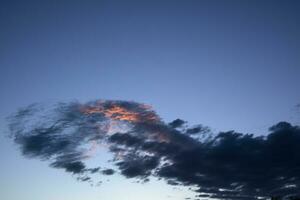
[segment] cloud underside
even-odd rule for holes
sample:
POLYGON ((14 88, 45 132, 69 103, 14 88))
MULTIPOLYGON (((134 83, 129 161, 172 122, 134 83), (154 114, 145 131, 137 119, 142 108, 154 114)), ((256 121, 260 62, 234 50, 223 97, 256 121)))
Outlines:
POLYGON ((170 185, 194 186, 197 198, 240 199, 255 199, 259 197, 265 198, 270 196, 290 194, 299 191, 300 179, 300 128, 285 122, 281 122, 271 127, 267 136, 256 137, 250 134, 244 134, 231 131, 212 134, 207 127, 200 125, 189 127, 185 121, 177 119, 170 123, 164 123, 151 107, 140 103, 124 101, 103 101, 99 100, 82 104, 77 102, 57 104, 51 107, 44 108, 40 105, 34 104, 20 110, 11 117, 9 125, 12 137, 19 146, 24 156, 49 161, 51 167, 64 169, 65 171, 79 176, 78 180, 85 181, 90 181, 90 174, 100 173, 104 175, 113 175, 117 171, 125 177, 138 179, 147 182, 151 176, 163 179, 170 185), (86 161, 93 156, 92 150, 103 144, 113 156, 114 169, 103 168, 103 162, 92 168, 87 166, 86 161))

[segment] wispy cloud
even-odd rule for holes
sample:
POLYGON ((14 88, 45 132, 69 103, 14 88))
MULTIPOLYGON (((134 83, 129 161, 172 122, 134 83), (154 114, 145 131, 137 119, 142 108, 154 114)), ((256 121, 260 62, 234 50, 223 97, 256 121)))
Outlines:
POLYGON ((184 120, 178 119, 166 124, 151 107, 140 103, 125 101, 108 101, 99 100, 83 104, 76 102, 57 104, 51 107, 44 107, 38 104, 34 104, 20 110, 11 117, 9 123, 10 130, 15 143, 19 145, 24 156, 49 161, 51 167, 63 169, 67 172, 77 175, 79 181, 91 181, 90 175, 98 172, 104 175, 112 175, 117 172, 128 178, 135 178, 147 182, 150 176, 166 179, 166 183, 173 185, 194 186, 199 189, 195 191, 198 198, 208 197, 222 199, 254 199, 258 197, 265 198, 269 196, 294 192, 299 190, 300 180, 300 128, 285 122, 281 122, 269 128, 269 135, 258 137, 248 134, 237 133, 233 131, 220 133, 213 135, 208 127, 200 125, 189 127, 184 120), (104 144, 113 155, 115 169, 109 169, 103 168, 103 162, 94 168, 87 167, 86 161, 93 156, 93 149, 104 144))

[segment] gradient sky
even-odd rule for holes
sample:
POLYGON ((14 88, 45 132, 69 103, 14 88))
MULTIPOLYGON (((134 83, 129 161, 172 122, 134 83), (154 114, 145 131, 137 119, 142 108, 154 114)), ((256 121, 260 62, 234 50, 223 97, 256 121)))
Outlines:
POLYGON ((0 143, 0 198, 11 200, 83 200, 132 200, 149 199, 164 200, 170 195, 169 199, 183 199, 189 192, 185 190, 173 189, 162 182, 151 182, 141 186, 117 176, 111 181, 100 187, 91 187, 85 183, 76 182, 69 174, 48 167, 48 163, 23 158, 7 137, 6 117, 21 107, 36 102, 50 102, 77 100, 83 102, 96 99, 109 99, 132 100, 149 104, 168 122, 180 117, 192 124, 200 123, 211 127, 215 131, 233 130, 261 134, 267 133, 267 128, 280 121, 288 121, 294 124, 300 124, 299 108, 295 106, 300 103, 300 12, 300 1, 269 1, 265 0, 253 1, 214 1, 99 1, 0 1, 0 129, 2 133, 0 143))

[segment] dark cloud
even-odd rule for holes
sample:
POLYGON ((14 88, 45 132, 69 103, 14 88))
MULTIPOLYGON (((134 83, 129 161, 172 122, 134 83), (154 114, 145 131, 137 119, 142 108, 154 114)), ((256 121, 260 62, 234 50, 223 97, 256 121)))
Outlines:
POLYGON ((233 195, 240 198, 248 196, 252 198, 260 196, 268 196, 275 195, 286 188, 293 186, 294 191, 299 190, 300 164, 300 131, 299 127, 290 125, 289 123, 282 122, 270 128, 270 134, 266 137, 254 137, 253 135, 237 133, 232 131, 228 132, 219 133, 211 143, 199 144, 199 147, 186 151, 179 152, 172 160, 172 164, 162 167, 159 172, 159 175, 168 179, 173 179, 178 181, 185 185, 195 185, 199 186, 199 192, 212 194, 218 198, 223 198, 232 199, 233 195))
POLYGON ((51 164, 52 167, 59 168, 63 168, 68 172, 70 172, 75 174, 79 173, 83 173, 85 168, 85 164, 84 166, 83 162, 78 161, 74 162, 67 162, 63 161, 65 162, 55 162, 51 164))
POLYGON ((112 169, 107 169, 100 171, 103 173, 101 174, 108 175, 112 175, 116 172, 112 169))
POLYGON ((169 123, 169 126, 173 128, 178 128, 183 126, 186 122, 180 119, 177 119, 169 123))
POLYGON ((189 127, 186 131, 187 134, 189 134, 193 135, 201 133, 205 134, 210 132, 210 131, 209 127, 204 126, 200 125, 197 125, 197 126, 190 128, 189 127))
POLYGON ((300 128, 283 121, 269 128, 269 135, 259 137, 249 134, 244 134, 233 131, 212 134, 209 128, 201 125, 189 127, 185 121, 177 119, 168 124, 163 122, 157 114, 147 105, 125 101, 94 101, 85 104, 75 103, 61 103, 46 109, 37 104, 33 104, 26 108, 20 110, 10 118, 10 128, 13 139, 19 145, 22 152, 25 156, 49 161, 51 167, 60 168, 70 173, 77 175, 80 181, 91 181, 90 175, 99 172, 104 175, 113 175, 116 171, 128 178, 135 178, 147 182, 151 176, 166 180, 169 185, 192 186, 196 188, 197 198, 238 199, 249 199, 266 198, 271 196, 291 194, 299 191, 300 181, 300 128), (93 156, 94 149, 100 145, 105 145, 114 157, 113 162, 116 169, 106 169, 100 170, 102 163, 95 167, 88 167, 86 161, 93 156))
POLYGON ((113 134, 113 135, 109 137, 109 141, 113 143, 119 144, 121 145, 125 145, 129 147, 132 146, 138 145, 142 143, 141 139, 139 138, 126 133, 117 133, 113 134))
POLYGON ((117 164, 123 175, 129 178, 139 177, 144 179, 150 175, 151 174, 151 170, 155 169, 158 165, 159 164, 159 160, 157 157, 145 156, 141 157, 134 155, 128 157, 123 159, 123 161, 117 163, 117 164))

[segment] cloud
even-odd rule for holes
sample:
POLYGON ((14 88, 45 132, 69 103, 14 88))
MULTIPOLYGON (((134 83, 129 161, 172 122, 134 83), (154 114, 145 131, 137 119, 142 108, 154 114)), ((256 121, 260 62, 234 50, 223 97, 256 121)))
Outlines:
POLYGON ((177 119, 170 123, 165 123, 150 106, 131 101, 108 101, 98 100, 82 104, 78 102, 60 103, 50 107, 34 104, 20 110, 10 118, 9 125, 12 137, 24 156, 49 161, 51 167, 63 169, 67 172, 78 176, 78 181, 91 181, 91 175, 99 172, 103 175, 111 175, 118 173, 127 178, 134 178, 147 182, 151 176, 163 179, 170 185, 193 186, 197 198, 238 199, 247 199, 266 198, 270 196, 290 194, 299 191, 300 181, 300 128, 283 121, 269 128, 269 135, 259 137, 249 134, 244 134, 233 131, 212 134, 209 128, 202 125, 189 127, 184 120, 177 119), (99 146, 104 146, 112 155, 115 169, 101 169, 106 163, 100 163, 95 167, 89 167, 87 160, 94 156, 94 151, 99 146))
POLYGON ((101 174, 108 175, 112 175, 116 172, 112 169, 107 169, 100 171, 103 173, 101 174))
POLYGON ((52 167, 59 168, 64 168, 67 172, 71 172, 75 174, 80 173, 81 173, 84 171, 85 167, 86 166, 82 163, 84 162, 79 161, 71 162, 66 162, 65 160, 62 162, 55 162, 51 164, 52 167))
POLYGON ((183 126, 186 122, 180 119, 177 119, 169 123, 169 127, 170 126, 173 128, 178 128, 183 126))
POLYGON ((140 177, 144 179, 150 175, 151 175, 151 170, 155 169, 158 165, 159 164, 159 160, 157 157, 153 156, 141 156, 131 155, 127 157, 122 161, 117 163, 117 164, 123 175, 129 178, 138 177, 140 177))

